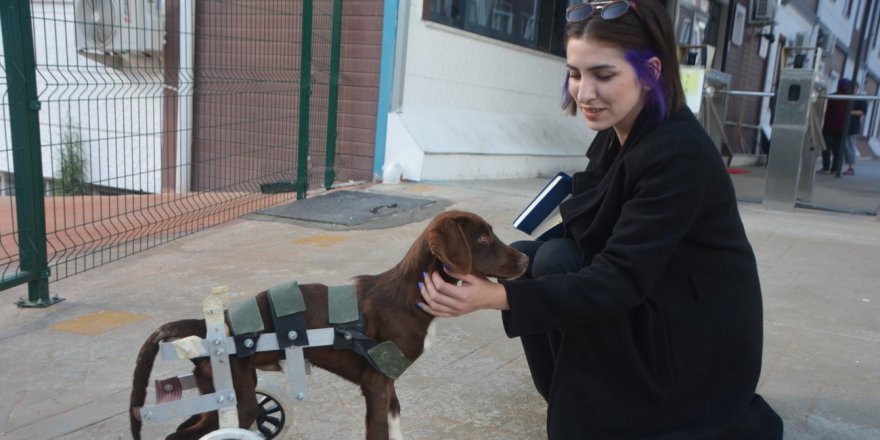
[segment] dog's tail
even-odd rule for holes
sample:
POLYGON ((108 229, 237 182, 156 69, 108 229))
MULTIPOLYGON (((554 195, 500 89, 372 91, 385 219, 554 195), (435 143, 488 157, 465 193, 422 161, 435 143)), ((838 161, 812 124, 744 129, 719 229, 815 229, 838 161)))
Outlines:
POLYGON ((187 319, 164 324, 151 335, 143 344, 138 355, 133 376, 129 412, 131 432, 134 440, 141 440, 140 432, 142 425, 140 418, 136 415, 136 411, 144 405, 146 398, 151 373, 156 356, 159 350, 159 343, 166 341, 192 336, 205 337, 206 333, 205 321, 197 319, 187 319))

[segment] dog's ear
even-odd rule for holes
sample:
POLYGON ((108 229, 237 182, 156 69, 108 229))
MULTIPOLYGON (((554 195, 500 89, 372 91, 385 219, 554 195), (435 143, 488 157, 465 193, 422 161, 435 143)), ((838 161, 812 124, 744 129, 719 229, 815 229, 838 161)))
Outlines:
POLYGON ((449 267, 454 273, 467 274, 471 273, 472 267, 472 256, 471 249, 463 230, 456 219, 452 218, 447 218, 441 221, 428 231, 427 240, 431 253, 449 267))

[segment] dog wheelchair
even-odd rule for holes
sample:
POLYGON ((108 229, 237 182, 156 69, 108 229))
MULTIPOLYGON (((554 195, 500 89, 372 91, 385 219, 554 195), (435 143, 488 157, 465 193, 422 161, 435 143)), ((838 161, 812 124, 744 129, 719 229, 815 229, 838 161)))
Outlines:
POLYGON ((155 381, 156 404, 134 409, 135 415, 146 425, 163 423, 211 411, 218 411, 219 429, 202 436, 200 440, 255 440, 279 438, 290 428, 288 422, 292 416, 291 403, 300 403, 309 397, 308 378, 310 365, 304 354, 304 348, 330 346, 336 349, 351 350, 365 357, 371 365, 386 376, 396 379, 411 363, 391 341, 378 343, 363 334, 363 321, 359 310, 354 286, 333 286, 328 291, 328 321, 333 327, 306 330, 303 315, 306 307, 296 281, 268 289, 274 332, 265 332, 256 301, 250 298, 230 304, 226 287, 216 287, 202 303, 206 326, 206 339, 193 336, 159 344, 160 355, 165 360, 209 357, 215 392, 183 399, 183 391, 197 387, 194 375, 188 374, 155 381), (256 390, 259 413, 251 430, 239 428, 236 396, 229 362, 230 356, 245 357, 267 351, 284 351, 289 393, 258 381, 256 390), (225 320, 227 309, 232 331, 230 336, 225 320))

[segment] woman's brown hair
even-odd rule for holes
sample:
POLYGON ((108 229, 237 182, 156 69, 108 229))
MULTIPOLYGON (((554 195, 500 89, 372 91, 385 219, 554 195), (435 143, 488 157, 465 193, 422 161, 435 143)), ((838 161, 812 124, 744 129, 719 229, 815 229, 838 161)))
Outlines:
MULTIPOLYGON (((671 20, 664 6, 658 0, 629 0, 630 10, 619 18, 606 20, 597 12, 585 20, 567 23, 564 39, 566 45, 572 38, 581 38, 600 42, 620 48, 637 73, 641 83, 648 86, 652 92, 648 97, 648 105, 655 107, 660 119, 664 119, 670 113, 684 107, 686 102, 681 82, 677 48, 671 20), (655 78, 655 73, 645 62, 655 56, 661 61, 661 72, 659 78, 655 78)), ((568 91, 568 79, 566 78, 562 108, 572 115, 577 113, 577 104, 568 91)))

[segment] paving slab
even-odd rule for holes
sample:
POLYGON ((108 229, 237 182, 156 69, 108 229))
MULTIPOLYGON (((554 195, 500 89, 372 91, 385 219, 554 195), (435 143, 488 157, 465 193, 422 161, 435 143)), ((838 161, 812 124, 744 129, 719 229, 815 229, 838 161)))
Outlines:
POLYGON ((371 229, 386 228, 431 218, 450 204, 448 201, 419 197, 406 197, 361 190, 359 191, 334 191, 318 196, 287 203, 257 211, 251 218, 280 221, 293 221, 306 226, 334 230, 371 229))
MULTIPOLYGON (((377 229, 328 230, 287 222, 241 218, 51 284, 51 291, 67 300, 46 309, 19 309, 12 304, 27 292, 21 287, 0 293, 8 301, 0 309, 0 436, 3 440, 82 439, 108 440, 128 438, 127 404, 133 366, 141 343, 160 324, 170 320, 200 316, 200 302, 214 286, 225 285, 238 298, 290 280, 342 285, 355 275, 378 273, 396 264, 429 220, 425 218, 377 229)), ((739 205, 758 260, 764 295, 765 317, 764 368, 758 390, 783 417, 788 439, 880 439, 880 286, 880 224, 876 217, 803 209, 787 212, 768 211, 751 202, 739 205)), ((504 336, 498 312, 483 311, 463 317, 439 320, 434 344, 396 383, 402 407, 402 431, 407 439, 544 439, 545 404, 533 388, 519 343, 504 336)), ((383 195, 449 201, 448 209, 472 210, 489 220, 502 240, 511 241, 526 238, 509 224, 547 179, 409 183, 370 186, 368 191, 383 195)), ((311 399, 294 407, 287 439, 363 439, 364 402, 357 387, 317 368, 310 377, 311 399)), ((188 372, 190 366, 184 361, 156 361, 155 378, 188 372)), ((145 429, 145 439, 160 438, 174 428, 170 425, 145 429)), ((280 388, 286 383, 282 374, 264 373, 260 380, 280 388)))

